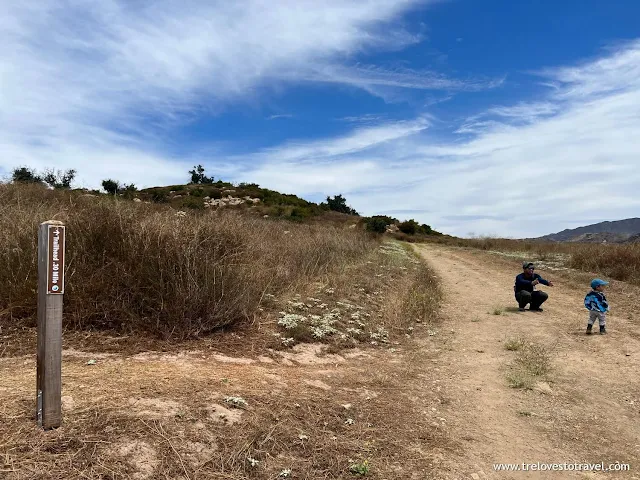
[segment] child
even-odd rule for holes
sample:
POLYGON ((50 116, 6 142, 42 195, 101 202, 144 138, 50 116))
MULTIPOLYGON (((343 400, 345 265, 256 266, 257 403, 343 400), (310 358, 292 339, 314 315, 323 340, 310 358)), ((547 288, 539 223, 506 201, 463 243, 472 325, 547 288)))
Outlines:
POLYGON ((606 322, 606 314, 609 310, 609 306, 604 293, 604 287, 610 283, 600 279, 594 279, 591 283, 592 290, 587 294, 584 300, 585 307, 590 311, 586 334, 590 335, 592 332, 592 327, 597 318, 599 322, 600 334, 607 334, 605 326, 606 322))

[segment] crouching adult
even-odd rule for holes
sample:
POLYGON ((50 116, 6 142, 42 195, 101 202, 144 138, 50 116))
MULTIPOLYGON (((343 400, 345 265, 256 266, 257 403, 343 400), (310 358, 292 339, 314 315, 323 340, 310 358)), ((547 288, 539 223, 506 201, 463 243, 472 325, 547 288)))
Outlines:
POLYGON ((530 303, 530 310, 540 312, 544 309, 539 307, 549 298, 546 292, 535 290, 536 285, 541 284, 549 286, 553 286, 553 282, 543 279, 540 275, 535 273, 535 265, 530 262, 523 262, 523 272, 516 276, 514 288, 515 297, 519 305, 519 311, 525 311, 525 306, 530 303))

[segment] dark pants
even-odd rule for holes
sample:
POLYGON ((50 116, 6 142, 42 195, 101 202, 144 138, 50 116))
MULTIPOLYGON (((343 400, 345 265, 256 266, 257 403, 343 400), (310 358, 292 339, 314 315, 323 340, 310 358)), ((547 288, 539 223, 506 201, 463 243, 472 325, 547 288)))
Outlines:
POLYGON ((540 307, 548 298, 548 294, 542 291, 536 291, 530 292, 522 290, 515 294, 517 300, 520 308, 524 308, 527 304, 531 303, 530 308, 534 310, 540 307))

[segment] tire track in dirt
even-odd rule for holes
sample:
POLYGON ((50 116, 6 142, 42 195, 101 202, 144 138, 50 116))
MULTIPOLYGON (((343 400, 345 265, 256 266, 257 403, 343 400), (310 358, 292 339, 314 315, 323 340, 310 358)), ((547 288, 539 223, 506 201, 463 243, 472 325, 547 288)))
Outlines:
POLYGON ((622 303, 616 306, 615 327, 609 336, 584 336, 585 310, 581 303, 586 291, 565 286, 550 272, 541 272, 543 276, 554 279, 555 287, 544 287, 550 295, 542 313, 518 312, 513 295, 513 282, 518 270, 516 261, 512 268, 484 253, 431 245, 415 247, 439 276, 445 295, 442 308, 443 323, 453 332, 443 353, 443 386, 453 401, 448 412, 448 434, 452 439, 465 442, 460 457, 451 460, 449 467, 454 474, 452 478, 640 478, 634 468, 639 468, 638 455, 640 440, 640 392, 637 385, 640 350, 637 340, 637 324, 626 314, 632 306, 622 303), (546 392, 510 388, 506 380, 507 368, 515 355, 504 348, 505 339, 521 337, 546 347, 550 353, 552 363, 551 386, 546 392), (495 472, 494 463, 577 462, 631 463, 631 471, 622 473, 568 472, 495 472), (494 310, 504 311, 501 315, 493 314, 494 310))

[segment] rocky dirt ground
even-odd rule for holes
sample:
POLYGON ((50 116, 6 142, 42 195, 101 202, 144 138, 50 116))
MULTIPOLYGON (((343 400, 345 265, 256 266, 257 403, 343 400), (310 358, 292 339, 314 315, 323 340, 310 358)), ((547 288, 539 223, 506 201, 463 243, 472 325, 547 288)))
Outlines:
POLYGON ((511 287, 520 262, 485 253, 424 244, 415 248, 438 275, 445 295, 438 319, 418 323, 407 340, 377 347, 344 349, 332 354, 318 344, 299 344, 288 350, 257 351, 236 355, 201 346, 190 350, 128 354, 65 349, 63 361, 63 426, 53 431, 39 431, 34 422, 35 356, 27 355, 0 356, 0 479, 63 478, 301 479, 368 478, 383 479, 640 478, 640 389, 637 376, 640 359, 640 323, 633 306, 640 289, 615 282, 608 294, 612 307, 607 336, 584 336, 586 311, 582 305, 587 277, 567 271, 540 271, 555 283, 542 313, 516 311, 511 287), (497 472, 494 463, 628 463, 627 472, 497 472))

